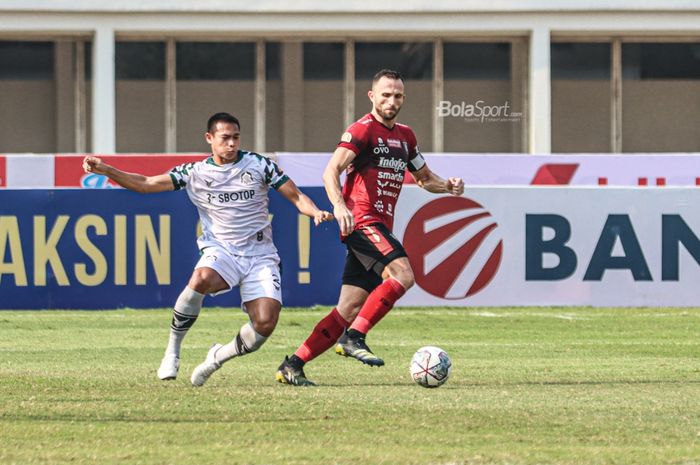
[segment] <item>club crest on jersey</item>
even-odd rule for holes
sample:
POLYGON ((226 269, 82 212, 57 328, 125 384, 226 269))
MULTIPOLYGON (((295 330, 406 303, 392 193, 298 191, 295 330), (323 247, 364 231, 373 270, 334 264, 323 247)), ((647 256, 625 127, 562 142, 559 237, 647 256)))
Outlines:
POLYGON ((246 185, 249 185, 253 183, 253 177, 251 173, 247 171, 246 171, 242 173, 241 178, 242 183, 246 185))
POLYGON ((346 132, 342 134, 341 139, 342 142, 349 143, 352 141, 352 134, 348 132, 346 132))

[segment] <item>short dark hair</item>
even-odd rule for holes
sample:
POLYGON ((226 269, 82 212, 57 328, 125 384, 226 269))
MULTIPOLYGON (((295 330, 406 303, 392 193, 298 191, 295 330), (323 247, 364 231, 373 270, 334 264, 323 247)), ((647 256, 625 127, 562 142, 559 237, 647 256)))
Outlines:
POLYGON ((233 124, 237 125, 240 131, 241 127, 239 120, 234 116, 228 113, 224 112, 220 112, 215 114, 210 117, 207 123, 207 132, 214 134, 213 133, 215 132, 217 123, 221 122, 233 124))
POLYGON ((373 78, 372 85, 376 84, 382 77, 385 77, 396 80, 403 80, 403 78, 399 72, 394 70, 388 69, 382 69, 375 74, 373 78))

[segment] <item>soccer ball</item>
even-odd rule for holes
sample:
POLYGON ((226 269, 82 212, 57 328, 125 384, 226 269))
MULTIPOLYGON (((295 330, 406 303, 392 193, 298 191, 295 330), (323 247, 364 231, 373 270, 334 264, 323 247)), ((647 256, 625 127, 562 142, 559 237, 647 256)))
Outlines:
POLYGON ((443 350, 434 346, 426 346, 418 349, 411 360, 410 371, 412 379, 419 385, 423 387, 430 388, 438 387, 445 383, 451 374, 452 363, 447 353, 443 350))

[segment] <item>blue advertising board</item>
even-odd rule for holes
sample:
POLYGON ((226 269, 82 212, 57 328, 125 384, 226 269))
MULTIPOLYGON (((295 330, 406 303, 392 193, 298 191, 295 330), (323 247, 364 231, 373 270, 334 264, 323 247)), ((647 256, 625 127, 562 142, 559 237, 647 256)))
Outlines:
MULTIPOLYGON (((198 258, 197 242, 198 214, 183 191, 144 195, 120 189, 106 190, 4 190, 0 191, 0 309, 107 309, 123 307, 144 308, 171 307, 186 283, 198 258)), ((333 305, 339 293, 345 249, 338 239, 338 228, 335 222, 314 227, 313 222, 274 191, 270 196, 270 210, 275 241, 282 261, 283 297, 285 306, 333 305)), ((225 306, 240 306, 239 292, 235 290, 206 301, 206 305, 225 306)), ((322 208, 330 208, 322 187, 302 189, 322 208)))

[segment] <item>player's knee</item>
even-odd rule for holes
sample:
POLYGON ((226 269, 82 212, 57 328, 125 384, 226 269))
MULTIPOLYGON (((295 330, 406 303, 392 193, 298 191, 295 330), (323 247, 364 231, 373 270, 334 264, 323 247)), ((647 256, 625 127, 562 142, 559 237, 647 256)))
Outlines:
POLYGON ((407 290, 415 285, 415 277, 412 272, 411 272, 409 277, 404 284, 404 288, 407 290))
POLYGON ((272 313, 260 316, 253 321, 252 322, 254 328, 257 333, 265 337, 269 337, 273 332, 277 324, 278 318, 276 313, 272 313))
POLYGON ((194 270, 187 285, 192 289, 202 294, 207 294, 216 292, 226 287, 216 272, 205 268, 199 268, 194 270))
POLYGON ((404 287, 405 291, 412 287, 415 283, 415 277, 412 269, 408 268, 407 269, 403 269, 399 272, 393 277, 404 287))
POLYGON ((362 301, 358 301, 345 303, 345 305, 338 305, 337 307, 338 311, 343 318, 348 323, 352 323, 355 319, 359 313, 361 309, 364 302, 362 299, 362 301))
POLYGON ((207 278, 206 273, 200 269, 196 269, 192 274, 189 281, 188 286, 192 289, 198 292, 203 294, 207 292, 209 285, 207 278))

